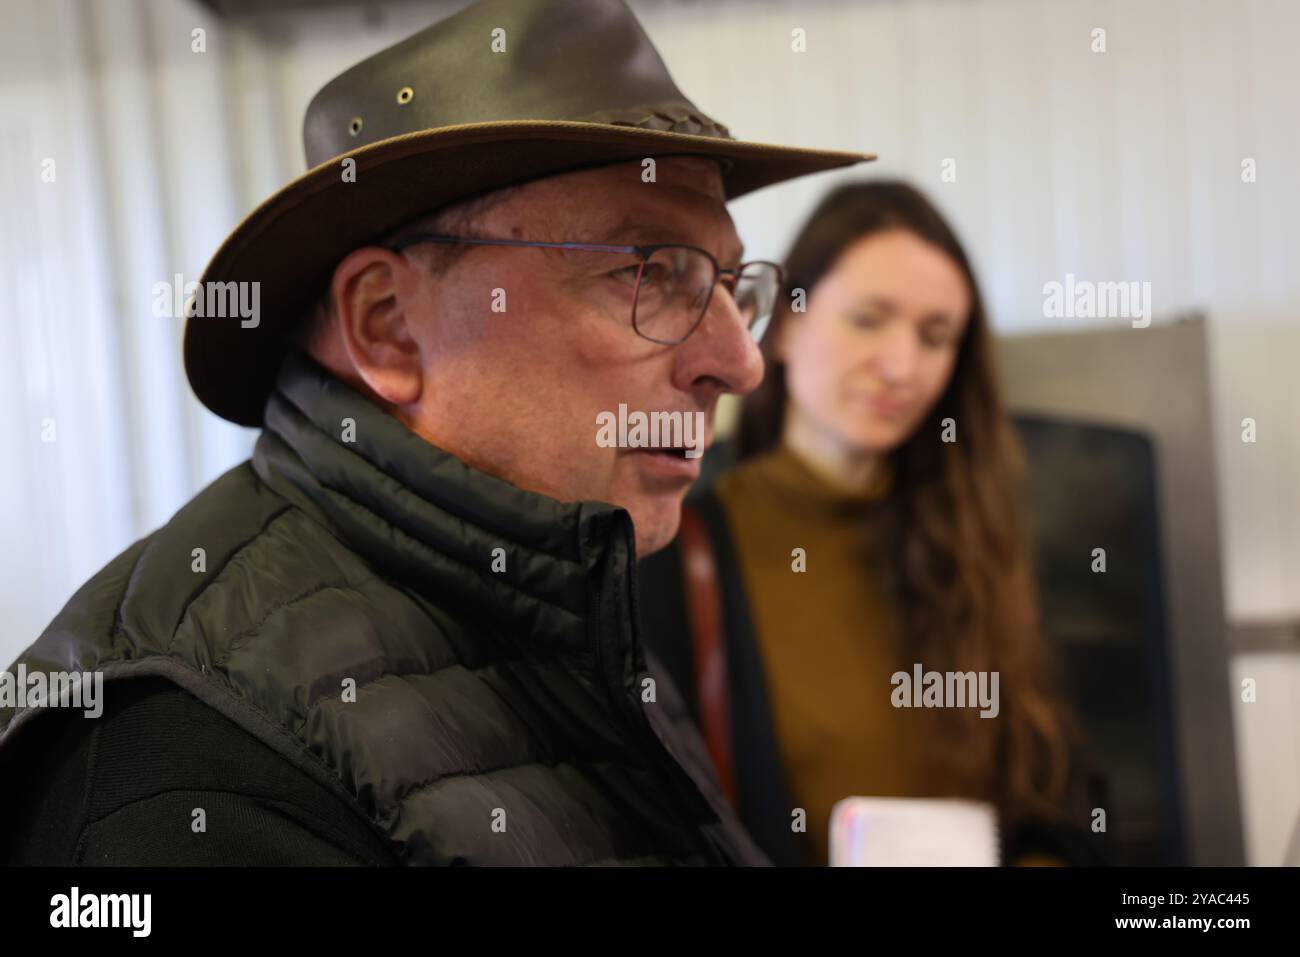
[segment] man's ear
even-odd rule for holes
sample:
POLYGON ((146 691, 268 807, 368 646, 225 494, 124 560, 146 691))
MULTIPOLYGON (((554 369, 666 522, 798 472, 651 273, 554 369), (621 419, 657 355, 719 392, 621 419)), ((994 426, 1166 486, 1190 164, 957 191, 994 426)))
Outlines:
POLYGON ((399 254, 380 247, 370 246, 355 250, 339 263, 334 272, 331 287, 341 341, 355 373, 370 391, 390 405, 401 406, 416 402, 421 396, 423 377, 420 349, 406 305, 411 301, 416 267, 399 254))

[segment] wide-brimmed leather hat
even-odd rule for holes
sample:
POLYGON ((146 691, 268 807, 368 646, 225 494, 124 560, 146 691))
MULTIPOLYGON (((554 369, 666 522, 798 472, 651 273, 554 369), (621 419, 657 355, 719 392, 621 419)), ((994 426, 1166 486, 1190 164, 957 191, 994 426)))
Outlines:
POLYGON ((690 154, 720 159, 727 199, 782 181, 875 158, 869 154, 799 148, 735 140, 724 125, 700 112, 678 89, 653 45, 623 0, 482 0, 357 64, 321 88, 308 107, 303 132, 308 171, 260 205, 226 239, 205 269, 199 291, 215 283, 258 283, 258 320, 196 315, 188 319, 184 339, 185 368, 194 393, 213 412, 238 424, 258 426, 292 327, 327 286, 334 266, 351 251, 430 211, 494 189, 568 171, 655 156, 690 154))

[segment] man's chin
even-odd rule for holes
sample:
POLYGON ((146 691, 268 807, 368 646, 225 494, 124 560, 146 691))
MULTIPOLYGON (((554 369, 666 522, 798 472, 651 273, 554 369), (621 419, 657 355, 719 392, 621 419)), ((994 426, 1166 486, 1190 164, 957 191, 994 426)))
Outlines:
POLYGON ((680 524, 681 506, 681 499, 674 499, 671 504, 665 503, 641 503, 629 509, 635 528, 637 558, 642 558, 661 550, 670 544, 677 533, 680 524))

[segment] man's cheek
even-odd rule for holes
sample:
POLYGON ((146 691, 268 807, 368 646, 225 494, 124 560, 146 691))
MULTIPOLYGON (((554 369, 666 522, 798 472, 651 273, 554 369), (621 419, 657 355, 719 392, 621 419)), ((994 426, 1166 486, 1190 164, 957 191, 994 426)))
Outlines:
POLYGON ((595 443, 594 426, 590 434, 586 433, 574 437, 567 447, 561 442, 551 443, 549 447, 559 473, 566 477, 566 483, 571 491, 571 499, 576 501, 609 499, 610 488, 618 485, 617 450, 601 448, 595 443))

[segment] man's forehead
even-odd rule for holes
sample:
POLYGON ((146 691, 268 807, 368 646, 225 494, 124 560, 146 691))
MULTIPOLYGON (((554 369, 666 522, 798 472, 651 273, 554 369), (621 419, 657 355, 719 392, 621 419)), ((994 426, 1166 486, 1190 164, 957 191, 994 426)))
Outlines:
POLYGON ((720 241, 725 256, 740 255, 743 251, 732 221, 724 206, 718 206, 716 210, 689 209, 685 211, 671 210, 660 204, 638 204, 602 214, 597 226, 598 234, 612 242, 641 243, 666 242, 690 242, 695 243, 720 241))
POLYGON ((653 180, 643 179, 641 161, 631 161, 553 176, 528 184, 500 212, 514 235, 558 241, 617 242, 686 242, 713 247, 724 257, 739 256, 743 250, 726 207, 718 162, 703 157, 662 157, 653 180))
POLYGON ((567 211, 565 227, 579 230, 585 235, 599 236, 601 241, 634 243, 679 241, 684 242, 721 242, 727 252, 741 250, 734 223, 722 199, 712 199, 697 192, 670 188, 658 188, 658 184, 637 182, 617 195, 609 196, 606 202, 572 205, 567 211))

